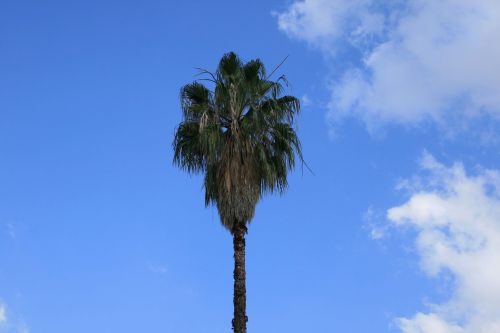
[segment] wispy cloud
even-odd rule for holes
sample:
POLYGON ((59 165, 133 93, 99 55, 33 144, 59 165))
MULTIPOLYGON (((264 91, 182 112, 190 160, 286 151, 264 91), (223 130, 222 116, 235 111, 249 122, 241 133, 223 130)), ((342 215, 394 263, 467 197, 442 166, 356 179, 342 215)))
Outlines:
POLYGON ((6 304, 0 301, 0 333, 28 333, 30 332, 29 328, 26 324, 22 319, 18 318, 9 311, 8 312, 6 304))
POLYGON ((147 268, 148 268, 149 271, 156 274, 160 274, 163 275, 167 273, 168 271, 167 267, 165 265, 157 264, 153 264, 149 263, 147 268))
POLYGON ((21 333, 29 333, 30 331, 28 327, 29 326, 27 326, 24 324, 23 324, 19 327, 18 332, 21 333))
POLYGON ((308 107, 312 105, 312 102, 310 98, 307 94, 304 94, 301 98, 300 100, 302 105, 302 106, 307 107, 308 107))
POLYGON ((16 229, 14 225, 14 224, 9 222, 9 223, 6 224, 7 232, 10 238, 12 239, 16 239, 16 229))
POLYGON ((387 230, 389 226, 386 222, 386 220, 383 215, 378 212, 371 206, 363 213, 362 219, 363 217, 364 228, 368 230, 371 238, 375 240, 383 239, 386 236, 387 230))
POLYGON ((5 305, 0 303, 0 324, 5 323, 7 321, 6 310, 5 305))
POLYGON ((448 167, 437 162, 431 155, 425 154, 421 162, 421 168, 427 173, 414 188, 408 201, 401 205, 388 210, 387 217, 397 227, 405 225, 412 227, 417 231, 415 246, 420 257, 422 270, 431 277, 439 279, 444 273, 453 275, 452 295, 446 303, 431 305, 427 312, 419 312, 409 318, 397 318, 396 323, 404 333, 487 333, 500 332, 500 170, 483 170, 475 175, 468 175, 460 163, 448 167))
POLYGON ((331 123, 336 123, 346 117, 352 116, 362 119, 372 131, 389 122, 412 126, 427 122, 436 123, 444 128, 456 130, 468 129, 472 120, 484 118, 498 120, 500 115, 500 44, 497 40, 500 33, 500 2, 492 0, 430 0, 390 1, 360 0, 349 1, 337 0, 303 0, 292 3, 288 9, 278 15, 278 27, 290 37, 303 40, 325 53, 327 61, 337 64, 335 56, 341 48, 353 50, 343 73, 337 73, 331 79, 331 99, 328 116, 331 123))

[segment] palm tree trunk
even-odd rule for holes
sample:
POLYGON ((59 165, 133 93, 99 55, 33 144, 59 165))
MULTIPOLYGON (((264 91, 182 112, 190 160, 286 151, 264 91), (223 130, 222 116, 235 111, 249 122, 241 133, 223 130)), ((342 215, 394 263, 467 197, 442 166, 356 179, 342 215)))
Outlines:
POLYGON ((246 282, 245 259, 245 234, 247 229, 244 223, 237 222, 234 227, 233 234, 234 259, 235 263, 234 272, 234 293, 233 298, 234 310, 233 329, 235 333, 247 333, 246 326, 247 319, 246 312, 246 282))

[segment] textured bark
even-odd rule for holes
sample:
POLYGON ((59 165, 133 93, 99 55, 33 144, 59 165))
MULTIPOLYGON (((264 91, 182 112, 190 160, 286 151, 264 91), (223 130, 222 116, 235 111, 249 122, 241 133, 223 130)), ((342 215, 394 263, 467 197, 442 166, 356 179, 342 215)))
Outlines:
POLYGON ((247 319, 246 312, 246 282, 245 259, 245 236, 247 229, 244 223, 237 222, 234 224, 233 233, 234 259, 235 263, 234 272, 234 293, 233 300, 234 310, 233 329, 235 333, 247 333, 246 326, 247 319))

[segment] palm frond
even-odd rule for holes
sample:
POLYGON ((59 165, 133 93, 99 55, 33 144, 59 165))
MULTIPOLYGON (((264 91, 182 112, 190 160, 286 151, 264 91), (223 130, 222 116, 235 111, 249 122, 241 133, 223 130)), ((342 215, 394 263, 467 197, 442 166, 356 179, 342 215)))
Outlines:
POLYGON ((236 223, 247 223, 252 219, 256 204, 265 193, 277 191, 281 193, 288 187, 287 174, 294 168, 297 158, 304 162, 299 139, 294 128, 295 117, 300 111, 300 100, 293 96, 283 95, 284 85, 289 85, 284 75, 273 82, 270 78, 286 59, 268 76, 264 65, 259 58, 245 63, 234 53, 227 53, 222 58, 215 72, 199 69, 201 75, 214 84, 212 91, 197 80, 181 88, 181 105, 183 113, 183 119, 176 130, 173 144, 174 150, 174 163, 189 173, 204 173, 205 205, 216 204, 223 225, 231 231, 236 223))

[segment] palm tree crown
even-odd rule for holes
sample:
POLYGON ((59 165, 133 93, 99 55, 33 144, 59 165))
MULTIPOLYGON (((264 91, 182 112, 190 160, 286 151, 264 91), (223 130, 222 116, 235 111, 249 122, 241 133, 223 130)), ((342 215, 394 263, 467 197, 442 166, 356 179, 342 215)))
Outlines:
POLYGON ((265 192, 282 192, 287 186, 287 172, 295 167, 296 156, 302 161, 301 146, 294 127, 294 117, 300 110, 299 100, 292 96, 282 95, 283 85, 287 83, 285 77, 280 77, 275 81, 269 80, 263 63, 258 59, 243 63, 235 53, 227 53, 222 58, 215 72, 201 71, 206 77, 202 79, 211 82, 211 90, 197 80, 181 88, 181 104, 184 118, 176 130, 174 142, 174 163, 191 173, 204 173, 205 205, 216 204, 223 225, 232 232, 236 224, 247 223, 252 219, 258 201, 265 192))

